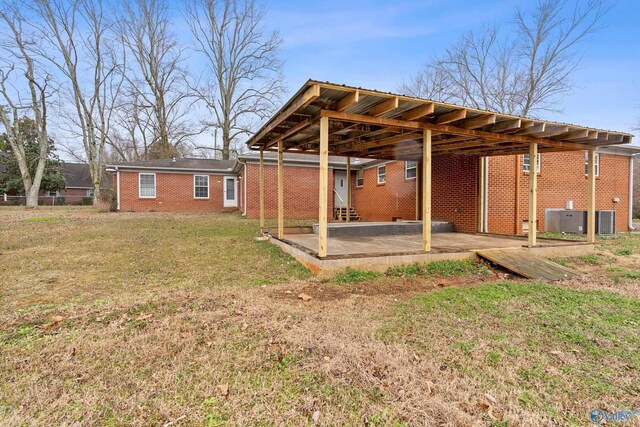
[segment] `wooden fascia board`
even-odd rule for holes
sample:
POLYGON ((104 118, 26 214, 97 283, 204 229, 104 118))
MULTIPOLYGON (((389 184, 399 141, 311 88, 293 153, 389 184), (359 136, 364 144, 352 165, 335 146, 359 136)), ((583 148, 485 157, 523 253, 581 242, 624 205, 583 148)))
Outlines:
POLYGON ((589 145, 562 141, 558 141, 521 135, 509 135, 472 129, 464 129, 449 125, 407 121, 390 118, 374 117, 356 114, 343 113, 327 110, 321 110, 320 115, 329 117, 334 120, 339 120, 351 122, 357 122, 381 126, 390 126, 400 128, 418 130, 431 130, 438 133, 482 138, 504 142, 517 142, 529 144, 533 143, 572 150, 583 150, 588 149, 589 145))
MULTIPOLYGON (((320 87, 317 83, 310 87, 299 97, 277 115, 254 136, 253 141, 259 141, 265 137, 277 126, 297 110, 309 104, 315 100, 320 96, 320 87)), ((275 144, 273 142, 277 143, 278 139, 273 139, 268 143, 272 145, 264 145, 264 148, 268 148, 275 144)))

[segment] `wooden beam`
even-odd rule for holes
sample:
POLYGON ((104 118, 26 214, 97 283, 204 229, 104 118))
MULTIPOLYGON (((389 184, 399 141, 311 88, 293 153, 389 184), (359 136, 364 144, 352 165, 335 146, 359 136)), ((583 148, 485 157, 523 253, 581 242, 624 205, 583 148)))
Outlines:
POLYGON ((329 138, 329 117, 322 117, 320 121, 320 144, 319 191, 319 219, 318 242, 318 256, 324 259, 327 255, 327 221, 328 199, 328 160, 329 138))
POLYGON ((337 151, 338 154, 350 152, 356 152, 358 151, 376 147, 381 147, 396 144, 407 140, 418 139, 420 138, 420 134, 416 132, 410 132, 406 133, 392 136, 388 137, 375 141, 360 143, 361 144, 356 143, 352 144, 337 151))
POLYGON ((278 186, 277 190, 278 204, 278 239, 284 239, 284 194, 283 159, 283 142, 281 139, 278 143, 277 177, 278 186))
POLYGON ((595 159, 596 149, 592 148, 588 150, 588 187, 587 230, 587 243, 595 243, 595 204, 596 170, 595 159))
POLYGON ((450 112, 439 115, 435 118, 435 124, 444 124, 465 119, 467 114, 467 109, 457 109, 450 112))
POLYGON ((378 117, 399 107, 399 99, 397 96, 388 99, 376 105, 369 111, 369 115, 374 117, 378 117))
POLYGON ((537 144, 533 143, 530 146, 529 157, 530 161, 529 182, 529 217, 528 222, 529 226, 528 235, 528 247, 536 247, 537 237, 537 160, 538 148, 537 144))
POLYGON ((280 140, 284 141, 315 123, 317 121, 313 121, 306 119, 299 123, 294 126, 290 128, 285 132, 267 143, 266 146, 267 147, 275 146, 278 142, 280 140))
POLYGON ((542 133, 545 131, 546 125, 545 123, 535 123, 537 124, 532 124, 532 125, 525 128, 521 129, 516 132, 515 131, 515 135, 529 135, 542 133))
POLYGON ((461 127, 467 129, 474 129, 482 127, 493 124, 495 124, 497 116, 496 114, 491 114, 489 115, 483 115, 468 119, 465 120, 457 125, 461 127))
MULTIPOLYGON (((295 99, 292 103, 277 114, 252 138, 255 141, 259 141, 268 135, 276 127, 299 109, 309 104, 315 100, 320 96, 320 87, 317 83, 310 87, 299 97, 295 99)), ((264 148, 269 148, 271 145, 265 145, 264 148)), ((274 145, 278 142, 276 141, 273 145, 274 145)))
POLYGON ((426 252, 431 251, 431 168, 432 170, 431 161, 432 160, 431 153, 431 130, 425 130, 423 136, 423 151, 422 155, 423 159, 423 198, 422 214, 423 232, 423 250, 426 252))
POLYGON ((360 94, 359 90, 354 90, 356 91, 351 92, 337 102, 336 111, 342 112, 359 101, 359 94, 360 94))
POLYGON ((265 195, 264 180, 264 150, 262 149, 260 150, 259 173, 259 198, 260 220, 260 227, 263 228, 265 227, 265 220, 264 199, 265 195))
POLYGON ((478 171, 479 175, 478 180, 478 207, 477 228, 477 232, 480 233, 484 232, 484 213, 485 191, 485 157, 478 157, 478 171))
POLYGON ((346 168, 347 168, 346 172, 347 178, 346 176, 347 194, 347 199, 346 203, 347 207, 347 215, 346 222, 350 222, 351 197, 351 161, 350 157, 346 157, 346 168))
POLYGON ((510 119, 503 121, 499 122, 491 126, 487 131, 492 132, 500 132, 518 129, 522 126, 522 119, 510 119))
POLYGON ((406 112, 402 115, 402 120, 409 121, 419 119, 425 116, 429 115, 433 113, 435 109, 434 103, 427 103, 422 105, 421 105, 410 110, 406 112))
POLYGON ((559 135, 553 136, 552 139, 567 140, 583 139, 588 138, 589 134, 589 130, 576 130, 572 131, 568 131, 559 135))
MULTIPOLYGON (((431 130, 438 133, 465 136, 466 135, 498 141, 524 143, 528 144, 533 143, 564 149, 564 151, 573 151, 586 150, 590 147, 589 145, 562 141, 556 141, 544 138, 536 138, 524 135, 511 135, 471 129, 464 129, 449 125, 410 121, 405 121, 391 118, 373 117, 363 115, 337 112, 328 110, 321 110, 320 115, 336 120, 340 120, 350 122, 356 122, 382 126, 390 126, 401 128, 419 130, 431 130)), ((502 122, 492 126, 503 125, 502 122)))

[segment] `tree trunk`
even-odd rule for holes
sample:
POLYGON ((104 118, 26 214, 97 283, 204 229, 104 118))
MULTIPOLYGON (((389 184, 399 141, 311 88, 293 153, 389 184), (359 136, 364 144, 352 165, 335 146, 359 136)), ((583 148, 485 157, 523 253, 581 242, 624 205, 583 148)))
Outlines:
POLYGON ((100 182, 94 182, 93 185, 94 194, 93 199, 93 206, 96 207, 98 206, 100 199, 100 182))
POLYGON ((39 188, 35 186, 31 186, 25 193, 26 197, 26 207, 29 208, 35 208, 38 206, 39 192, 39 188))

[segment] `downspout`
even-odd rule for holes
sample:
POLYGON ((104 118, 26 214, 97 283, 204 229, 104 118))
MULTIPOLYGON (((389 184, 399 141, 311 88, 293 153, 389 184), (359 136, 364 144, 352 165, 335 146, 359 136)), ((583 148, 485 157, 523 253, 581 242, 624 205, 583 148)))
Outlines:
POLYGON ((629 230, 633 231, 636 229, 633 225, 633 201, 634 179, 634 157, 636 156, 635 154, 630 156, 629 167, 629 216, 628 220, 629 220, 628 226, 629 230))
POLYGON ((514 203, 515 207, 514 218, 514 235, 519 235, 521 231, 520 226, 519 212, 520 206, 520 165, 519 163, 520 155, 514 156, 515 160, 515 199, 514 203))
POLYGON ((243 197, 244 200, 243 205, 243 216, 246 217, 247 213, 247 164, 242 162, 244 174, 244 181, 243 186, 244 184, 243 197))
POLYGON ((485 189, 484 190, 484 214, 483 212, 484 218, 483 224, 484 228, 484 234, 489 232, 488 222, 489 216, 489 210, 488 206, 489 198, 489 157, 485 156, 484 162, 485 160, 484 173, 485 173, 484 182, 485 189))
POLYGON ((120 172, 118 167, 116 165, 116 169, 117 187, 117 211, 120 211, 121 205, 121 201, 120 203, 121 198, 120 185, 120 172))

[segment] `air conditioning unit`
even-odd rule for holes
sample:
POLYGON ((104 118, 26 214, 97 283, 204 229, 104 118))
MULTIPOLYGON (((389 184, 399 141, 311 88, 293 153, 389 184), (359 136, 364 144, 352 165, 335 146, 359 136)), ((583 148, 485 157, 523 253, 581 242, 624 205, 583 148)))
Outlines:
POLYGON ((600 211, 596 211, 596 234, 601 235, 612 235, 616 233, 616 212, 612 210, 604 210, 600 211))
MULTIPOLYGON (((587 211, 581 210, 553 209, 545 209, 545 232, 577 234, 584 234, 587 230, 587 211)), ((601 210, 596 212, 596 234, 601 235, 611 235, 615 234, 616 226, 616 212, 612 210, 601 210)))
POLYGON ((584 211, 579 211, 563 209, 545 209, 545 231, 548 232, 560 233, 581 234, 585 233, 584 222, 584 211))

